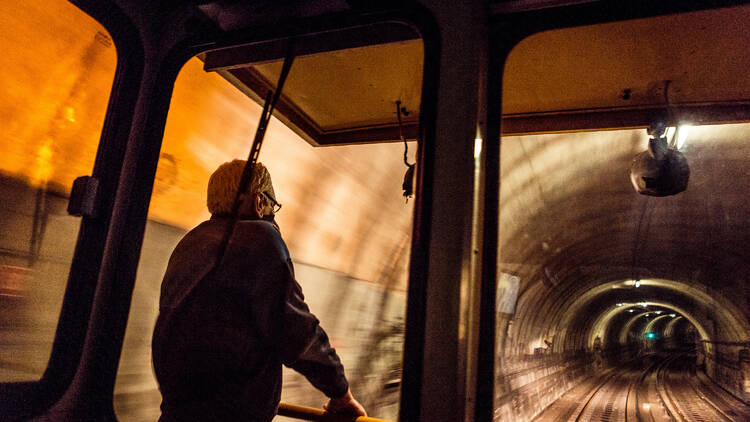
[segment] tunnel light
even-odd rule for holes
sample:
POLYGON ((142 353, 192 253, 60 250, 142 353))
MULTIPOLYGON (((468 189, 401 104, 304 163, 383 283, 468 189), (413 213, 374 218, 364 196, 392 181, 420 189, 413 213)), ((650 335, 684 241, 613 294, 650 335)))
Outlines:
POLYGON ((651 314, 644 314, 646 315, 644 316, 648 318, 650 315, 651 314))
POLYGON ((632 309, 628 309, 629 314, 630 313, 633 313, 635 311, 632 309))
POLYGON ((616 307, 617 306, 618 307, 622 307, 623 305, 623 303, 617 303, 616 307))
POLYGON ((693 127, 689 124, 682 124, 684 125, 680 125, 677 134, 677 144, 676 142, 677 149, 681 149, 685 142, 689 134, 690 130, 693 127))
POLYGON ((634 284, 635 286, 635 288, 639 288, 641 283, 640 284, 640 280, 636 280, 634 284))
POLYGON ((652 332, 650 332, 646 334, 646 337, 649 339, 653 339, 657 336, 652 332))
POLYGON ((641 307, 645 308, 647 307, 647 303, 645 302, 641 302, 640 305, 641 307))
POLYGON ((477 159, 481 155, 482 147, 482 138, 478 136, 475 138, 474 151, 474 158, 477 159))
POLYGON ((672 313, 674 314, 669 314, 669 316, 673 318, 676 317, 676 314, 672 313))
POLYGON ((662 311, 656 311, 654 312, 658 315, 662 313, 662 311))
POLYGON ((64 118, 70 122, 75 124, 76 120, 75 115, 75 111, 73 107, 68 106, 64 108, 64 118))

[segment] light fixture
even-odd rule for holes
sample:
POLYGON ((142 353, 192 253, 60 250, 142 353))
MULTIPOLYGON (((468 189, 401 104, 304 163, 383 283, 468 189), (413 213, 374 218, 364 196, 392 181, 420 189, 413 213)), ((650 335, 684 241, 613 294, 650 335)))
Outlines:
POLYGON ((657 314, 657 315, 662 313, 662 311, 658 310, 654 312, 657 314))
POLYGON ((676 317, 676 314, 673 313, 673 314, 668 315, 673 318, 676 317))
POLYGON ((679 126, 676 133, 677 139, 676 145, 677 149, 681 149, 685 142, 687 138, 692 127, 690 124, 683 124, 679 126))
POLYGON ((617 303, 616 307, 617 306, 618 307, 622 307, 623 305, 623 303, 617 303))
POLYGON ((640 284, 640 280, 636 280, 634 284, 635 286, 635 288, 639 288, 641 283, 640 284))
POLYGON ((630 178, 633 186, 638 194, 661 197, 675 195, 686 190, 690 174, 690 170, 686 159, 682 153, 677 150, 674 137, 670 144, 665 135, 666 126, 663 121, 657 120, 647 129, 647 133, 653 137, 649 141, 648 148, 634 157, 630 170, 630 178))
POLYGON ((474 158, 477 159, 480 157, 482 149, 482 139, 479 135, 475 138, 474 151, 474 158))

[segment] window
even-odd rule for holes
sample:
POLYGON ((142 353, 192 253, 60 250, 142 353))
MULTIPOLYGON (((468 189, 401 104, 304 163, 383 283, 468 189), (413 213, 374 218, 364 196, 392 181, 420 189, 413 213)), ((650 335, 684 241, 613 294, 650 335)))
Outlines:
MULTIPOLYGON (((297 278, 313 313, 319 318, 343 362, 353 393, 366 407, 369 415, 395 420, 398 413, 402 349, 413 201, 405 202, 402 192, 404 143, 393 143, 315 148, 275 118, 270 123, 260 157, 271 173, 277 200, 284 205, 276 218, 293 260, 297 278)), ((115 408, 120 420, 156 420, 161 400, 151 363, 151 338, 157 314, 161 283, 171 252, 186 232, 211 216, 206 207, 206 192, 209 176, 223 162, 247 157, 262 108, 217 73, 203 71, 203 63, 197 57, 187 62, 176 81, 155 182, 147 226, 115 390, 115 408)), ((299 374, 285 369, 282 402, 319 407, 327 400, 299 374)), ((294 82, 310 63, 301 58, 293 65, 284 94, 293 97, 294 82)), ((347 110, 339 103, 333 112, 316 111, 330 119, 333 113, 347 110)), ((413 163, 416 144, 409 142, 409 161, 413 163)), ((395 114, 395 104, 384 112, 395 114)), ((273 75, 273 66, 262 69, 273 75)))
POLYGON ((750 64, 750 55, 745 48, 748 38, 743 22, 750 8, 742 6, 575 27, 536 33, 518 43, 508 56, 503 75, 503 135, 500 147, 500 187, 497 291, 495 417, 550 420, 572 414, 577 404, 562 394, 605 368, 621 368, 624 363, 654 351, 692 350, 705 365, 707 374, 726 389, 739 392, 734 363, 748 331, 747 318, 748 231, 747 206, 750 117, 746 109, 750 87, 742 70, 750 64), (666 140, 651 139, 660 125, 666 140))
POLYGON ((0 140, 0 228, 0 382, 38 380, 45 370, 51 350, 75 244, 80 220, 67 214, 67 200, 74 178, 91 173, 116 65, 116 53, 112 40, 102 26, 67 1, 32 0, 27 2, 3 2, 0 6, 0 43, 2 50, 0 77, 0 124, 3 128, 0 140))

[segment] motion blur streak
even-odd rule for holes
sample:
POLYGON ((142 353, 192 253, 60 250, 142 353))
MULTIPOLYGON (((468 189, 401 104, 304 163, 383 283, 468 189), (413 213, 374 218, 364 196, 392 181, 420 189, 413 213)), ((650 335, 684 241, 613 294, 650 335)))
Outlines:
POLYGON ((116 54, 113 44, 103 27, 72 5, 64 1, 31 0, 24 3, 22 8, 15 2, 0 2, 1 35, 0 40, 2 72, 0 76, 0 124, 4 128, 0 142, 3 152, 0 156, 0 171, 40 186, 47 178, 57 191, 67 193, 74 177, 90 173, 94 159, 116 65, 116 54))
POLYGON ((66 198, 75 177, 91 173, 113 79, 117 58, 112 40, 102 26, 66 1, 31 0, 24 2, 0 2, 0 93, 0 128, 0 195, 3 203, 0 207, 0 351, 0 382, 38 380, 47 365, 80 221, 66 214, 66 198))

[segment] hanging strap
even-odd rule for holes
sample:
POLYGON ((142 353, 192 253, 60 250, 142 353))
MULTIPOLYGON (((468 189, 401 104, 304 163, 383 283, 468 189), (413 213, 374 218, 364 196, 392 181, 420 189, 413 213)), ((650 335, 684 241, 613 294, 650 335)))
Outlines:
POLYGON ((239 217, 239 209, 242 203, 242 195, 252 183, 254 175, 254 170, 264 138, 265 133, 291 67, 294 57, 294 40, 289 38, 287 49, 278 83, 275 91, 269 90, 265 98, 264 104, 260 119, 251 148, 249 155, 243 170, 238 189, 233 202, 230 222, 222 238, 217 255, 216 266, 222 261, 226 249, 239 217))
POLYGON ((404 155, 403 160, 407 168, 402 185, 404 191, 403 195, 406 199, 406 203, 413 194, 413 177, 415 165, 417 163, 411 164, 408 161, 408 144, 403 134, 401 114, 402 114, 401 101, 397 99, 396 103, 397 119, 398 123, 399 135, 404 144, 404 155))

